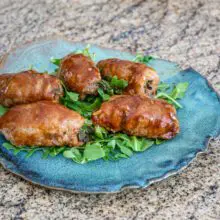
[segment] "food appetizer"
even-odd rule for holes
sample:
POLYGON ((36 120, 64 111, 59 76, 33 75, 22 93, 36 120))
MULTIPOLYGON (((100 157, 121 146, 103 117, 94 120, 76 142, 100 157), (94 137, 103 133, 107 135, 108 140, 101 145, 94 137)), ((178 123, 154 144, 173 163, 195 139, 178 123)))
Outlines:
POLYGON ((84 118, 78 113, 69 109, 62 105, 48 101, 40 101, 35 103, 18 105, 13 107, 0 118, 0 130, 9 141, 16 146, 21 146, 25 145, 32 146, 61 146, 66 145, 71 147, 80 145, 83 143, 78 139, 79 129, 83 126, 84 122, 84 118))
POLYGON ((95 63, 88 57, 82 54, 70 54, 63 58, 60 63, 59 69, 57 75, 64 83, 69 90, 75 92, 79 93, 81 98, 83 99, 87 95, 95 95, 97 94, 98 84, 101 80, 101 78, 99 70, 95 65, 95 63))
POLYGON ((179 131, 179 123, 176 116, 176 109, 170 104, 163 100, 157 99, 152 99, 146 96, 136 95, 119 95, 115 96, 112 96, 110 100, 102 104, 100 109, 92 114, 92 119, 93 123, 101 126, 112 132, 123 132, 127 134, 132 135, 150 138, 170 139, 174 137, 179 131))
POLYGON ((55 102, 59 102, 60 97, 63 96, 63 89, 60 80, 54 76, 37 72, 33 70, 26 70, 28 71, 23 71, 19 73, 13 74, 4 74, 0 75, 0 104, 4 106, 9 107, 20 104, 24 104, 36 102, 42 100, 46 100, 55 102))
POLYGON ((157 89, 159 82, 159 77, 155 70, 148 66, 142 63, 139 63, 126 60, 122 60, 114 58, 110 59, 102 60, 98 62, 97 66, 100 70, 102 77, 110 77, 117 76, 119 80, 120 79, 124 79, 124 80, 128 81, 128 85, 124 92, 125 93, 132 95, 139 94, 151 96, 156 94, 157 89))
POLYGON ((27 151, 31 156, 36 149, 43 151, 46 156, 55 156, 62 153, 64 157, 81 164, 98 159, 113 160, 130 157, 135 152, 141 152, 155 144, 160 144, 164 141, 174 138, 180 132, 176 109, 183 107, 177 100, 183 98, 188 86, 186 82, 177 84, 172 89, 170 85, 160 82, 157 72, 145 63, 139 61, 122 60, 114 58, 102 60, 95 64, 87 48, 84 50, 75 52, 67 55, 63 58, 51 60, 58 67, 54 77, 46 73, 39 73, 34 70, 29 70, 14 74, 6 74, 0 75, 0 102, 1 106, 0 131, 8 141, 2 145, 9 149, 14 149, 17 153, 19 149, 27 151), (11 107, 7 109, 2 106, 11 107))

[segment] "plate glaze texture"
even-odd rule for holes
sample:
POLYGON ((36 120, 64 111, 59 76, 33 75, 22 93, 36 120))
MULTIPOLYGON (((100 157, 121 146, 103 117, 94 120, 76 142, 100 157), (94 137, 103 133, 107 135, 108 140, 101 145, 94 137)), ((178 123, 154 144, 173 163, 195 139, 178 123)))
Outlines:
MULTIPOLYGON (((77 192, 94 192, 98 193, 105 192, 117 192, 126 187, 134 187, 139 188, 146 187, 150 184, 177 172, 188 165, 196 156, 196 154, 205 150, 209 139, 220 135, 220 99, 218 95, 208 83, 206 79, 194 70, 190 68, 182 71, 175 63, 159 59, 154 59, 149 64, 159 73, 161 80, 170 83, 189 82, 189 88, 185 96, 180 102, 185 108, 178 110, 178 116, 180 123, 181 132, 175 138, 160 145, 153 146, 148 150, 142 153, 138 153, 128 159, 122 159, 118 161, 109 161, 99 160, 82 165, 74 163, 60 155, 54 158, 42 159, 40 151, 29 158, 25 158, 25 153, 14 155, 12 151, 6 149, 1 145, 5 140, 3 136, 0 137, 0 163, 8 170, 34 183, 45 187, 65 190, 77 192)), ((53 57, 60 58, 75 50, 84 48, 85 44, 69 42, 65 40, 56 39, 54 40, 46 40, 30 44, 13 51, 5 58, 0 67, 0 73, 12 73, 27 69, 32 64, 36 70, 52 72, 56 67, 48 61, 53 57)), ((134 55, 128 53, 115 50, 101 48, 91 44, 91 52, 96 53, 96 61, 107 58, 116 57, 123 59, 133 60, 134 55)))

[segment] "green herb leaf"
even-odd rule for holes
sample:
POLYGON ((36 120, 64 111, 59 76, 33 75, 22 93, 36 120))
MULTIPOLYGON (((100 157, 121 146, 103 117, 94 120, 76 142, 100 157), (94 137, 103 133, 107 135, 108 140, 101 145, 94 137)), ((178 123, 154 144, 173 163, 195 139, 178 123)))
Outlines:
POLYGON ((14 148, 13 153, 15 155, 16 155, 22 151, 26 151, 27 150, 21 147, 17 147, 19 148, 14 148))
POLYGON ((112 139, 114 140, 111 140, 107 143, 107 147, 113 150, 115 149, 116 145, 116 140, 112 139))
POLYGON ((131 139, 132 140, 132 144, 131 145, 133 150, 137 152, 141 152, 144 151, 150 147, 155 143, 153 142, 155 141, 144 138, 137 138, 136 136, 132 136, 131 139))
POLYGON ((167 91, 170 87, 170 85, 166 83, 162 82, 160 82, 157 89, 157 92, 163 92, 167 91))
POLYGON ((149 140, 144 138, 142 138, 142 142, 140 151, 142 152, 146 150, 151 147, 154 143, 154 141, 153 140, 149 140))
POLYGON ((1 105, 0 106, 0 116, 4 115, 8 110, 9 109, 1 105))
POLYGON ((70 149, 63 152, 63 155, 65 158, 72 159, 74 162, 82 164, 80 163, 84 163, 84 161, 82 155, 79 150, 79 149, 72 147, 74 148, 70 148, 70 149))
POLYGON ((61 66, 60 65, 62 59, 58 59, 58 58, 51 57, 50 62, 57 66, 61 66))
POLYGON ((140 141, 138 140, 136 136, 132 136, 131 138, 132 142, 132 149, 135 151, 141 151, 142 146, 140 141))
POLYGON ((99 91, 100 96, 103 96, 103 93, 105 94, 109 94, 107 95, 111 96, 115 94, 121 94, 126 87, 128 86, 128 82, 127 81, 122 79, 118 79, 117 76, 112 76, 114 77, 105 77, 107 78, 100 81, 99 83, 100 88, 101 89, 104 91, 102 92, 101 90, 99 91))
POLYGON ((128 82, 127 81, 122 79, 118 79, 118 77, 117 76, 113 76, 110 82, 110 86, 114 88, 116 87, 117 88, 123 89, 127 87, 128 86, 128 82))
POLYGON ((48 158, 48 157, 50 153, 50 148, 46 149, 44 149, 42 157, 44 159, 48 158))
POLYGON ((176 99, 180 99, 184 97, 186 91, 189 85, 189 83, 187 82, 182 82, 184 83, 179 83, 175 86, 174 87, 170 94, 164 93, 166 92, 161 92, 157 93, 156 98, 161 98, 166 100, 170 103, 174 105, 174 106, 178 108, 182 108, 182 105, 176 101, 176 99))
POLYGON ((135 58, 133 60, 134 62, 138 62, 147 64, 148 63, 152 60, 154 59, 154 57, 149 55, 147 55, 137 54, 135 58))
POLYGON ((165 93, 161 92, 162 93, 158 93, 156 96, 156 98, 161 98, 167 100, 176 107, 178 108, 182 108, 182 105, 179 103, 169 95, 165 93))
POLYGON ((66 99, 68 99, 68 100, 73 102, 78 101, 79 97, 79 94, 74 92, 66 92, 66 99))
POLYGON ((15 148, 13 145, 7 142, 6 142, 1 145, 7 149, 7 150, 11 150, 15 148))
POLYGON ((101 97, 97 97, 88 99, 91 102, 79 101, 79 94, 74 92, 69 92, 63 83, 63 86, 65 94, 61 99, 62 104, 71 109, 78 112, 79 113, 83 116, 87 118, 90 118, 93 111, 94 111, 99 108, 102 102, 102 98, 101 97))
POLYGON ((185 93, 188 88, 189 84, 188 82, 184 82, 182 83, 178 83, 174 88, 170 94, 170 96, 174 99, 180 99, 184 97, 185 93))
POLYGON ((110 96, 108 94, 104 93, 103 89, 99 88, 98 89, 98 93, 101 97, 103 100, 104 101, 106 101, 110 99, 110 96))
POLYGON ((123 142, 119 141, 116 142, 118 143, 116 143, 122 153, 130 157, 133 155, 132 149, 131 151, 129 148, 128 148, 124 146, 123 142))
POLYGON ((99 126, 95 126, 95 136, 101 139, 103 139, 107 138, 108 133, 105 128, 99 126))
POLYGON ((34 149, 30 149, 26 155, 26 158, 30 158, 35 152, 43 150, 40 148, 32 148, 34 149))
POLYGON ((167 140, 157 139, 156 138, 155 144, 158 145, 159 145, 165 142, 167 140))
POLYGON ((77 102, 79 107, 83 109, 84 110, 91 112, 92 112, 98 109, 100 106, 102 102, 100 98, 98 96, 93 103, 79 102, 77 102))
POLYGON ((53 147, 51 148, 50 146, 49 150, 50 148, 49 153, 49 155, 52 157, 54 157, 58 155, 63 152, 66 148, 67 147, 53 147))
POLYGON ((84 152, 84 157, 86 161, 90 161, 99 159, 104 157, 105 156, 105 152, 102 147, 100 143, 88 144, 90 143, 87 143, 84 152))
POLYGON ((104 89, 102 90, 104 91, 111 96, 114 95, 114 90, 111 86, 109 82, 106 80, 102 79, 99 83, 100 88, 104 89))
POLYGON ((123 158, 128 158, 130 157, 125 154, 121 153, 116 153, 113 157, 114 160, 117 160, 123 158))
POLYGON ((89 43, 84 49, 80 50, 80 49, 75 51, 74 54, 83 54, 83 55, 88 57, 94 61, 96 56, 96 54, 95 53, 91 53, 90 51, 90 47, 91 47, 89 43))

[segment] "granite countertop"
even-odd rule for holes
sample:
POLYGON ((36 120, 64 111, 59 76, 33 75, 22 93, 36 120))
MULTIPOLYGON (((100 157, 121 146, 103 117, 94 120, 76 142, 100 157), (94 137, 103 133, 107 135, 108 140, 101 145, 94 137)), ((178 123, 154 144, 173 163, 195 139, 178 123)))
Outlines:
MULTIPOLYGON (((134 52, 138 51, 148 53, 177 62, 184 68, 190 66, 205 75, 216 88, 220 88, 220 4, 219 0, 178 0, 174 1, 164 0, 158 1, 142 0, 116 0, 112 1, 104 0, 49 0, 45 1, 39 0, 0 0, 0 56, 11 48, 39 38, 54 35, 62 35, 71 40, 98 44, 102 46, 134 52)), ((29 219, 33 220, 40 219, 151 219, 220 219, 220 139, 211 141, 207 152, 198 156, 189 167, 179 174, 162 181, 142 190, 135 189, 127 190, 117 194, 85 195, 49 190, 35 186, 9 173, 0 166, 0 219, 29 219)))

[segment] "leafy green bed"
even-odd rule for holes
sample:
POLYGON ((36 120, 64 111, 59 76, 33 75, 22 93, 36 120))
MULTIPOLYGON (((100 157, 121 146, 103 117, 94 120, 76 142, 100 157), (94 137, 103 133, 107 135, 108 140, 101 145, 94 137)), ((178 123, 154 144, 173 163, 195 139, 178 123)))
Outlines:
MULTIPOLYGON (((68 108, 80 113, 86 120, 84 125, 79 134, 79 138, 88 141, 83 146, 70 148, 66 146, 45 148, 41 147, 33 147, 25 146, 17 147, 8 142, 3 143, 3 146, 9 150, 12 150, 15 155, 21 152, 26 152, 26 158, 30 157, 39 150, 42 154, 42 158, 54 157, 61 154, 66 158, 70 159, 75 162, 82 164, 102 158, 105 160, 117 160, 121 158, 129 158, 136 152, 141 152, 146 150, 154 144, 161 144, 165 140, 149 139, 141 137, 131 136, 121 133, 114 134, 99 126, 94 126, 91 121, 92 112, 98 109, 103 102, 108 100, 113 95, 122 93, 124 88, 128 85, 128 82, 124 80, 120 80, 116 77, 103 79, 100 83, 97 97, 93 96, 87 96, 85 100, 81 101, 79 99, 79 94, 68 91, 66 87, 63 85, 65 93, 64 97, 59 101, 68 108)), ((172 86, 161 82, 159 85, 157 93, 155 97, 158 98, 167 100, 169 103, 174 105, 177 109, 182 107, 178 100, 179 99, 183 98, 188 86, 187 82, 180 83, 172 86)), ((143 56, 138 54, 134 60, 135 62, 139 62, 147 64, 150 60, 155 59, 151 56, 143 56)), ((77 53, 81 53, 94 59, 95 55, 89 52, 89 47, 87 47, 83 50, 74 52, 77 53)), ((51 62, 58 66, 60 63, 60 59, 51 58, 51 62)), ((0 114, 2 115, 8 110, 0 105, 0 114)))

